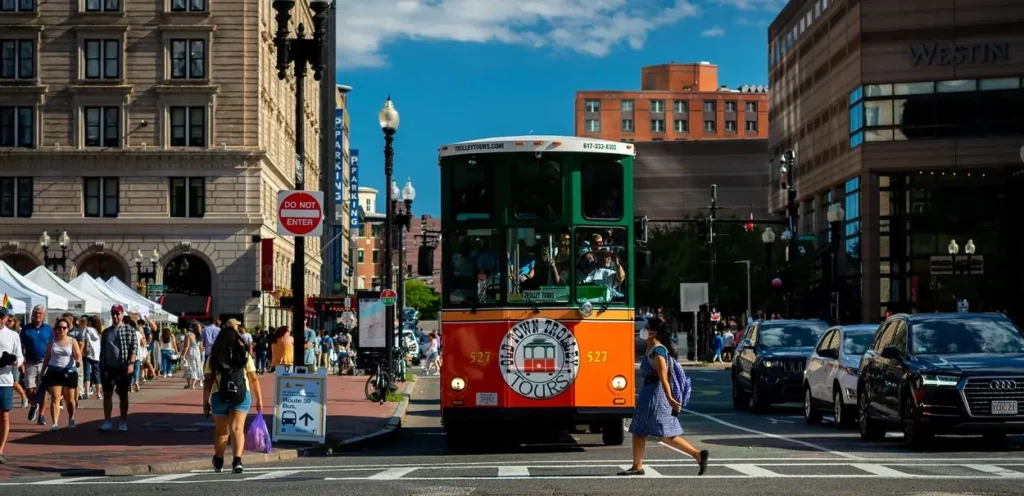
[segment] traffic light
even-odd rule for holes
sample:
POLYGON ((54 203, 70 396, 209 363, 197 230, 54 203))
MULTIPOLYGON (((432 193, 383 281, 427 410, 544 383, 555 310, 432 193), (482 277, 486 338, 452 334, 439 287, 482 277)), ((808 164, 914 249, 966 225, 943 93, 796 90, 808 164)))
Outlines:
POLYGON ((434 271, 434 248, 426 245, 420 245, 418 253, 418 263, 417 272, 419 276, 423 276, 425 277, 432 276, 434 271))
POLYGON ((699 242, 708 243, 709 241, 709 227, 707 219, 697 219, 697 232, 699 242))
POLYGON ((648 228, 647 226, 649 218, 645 216, 634 217, 634 236, 636 241, 640 243, 646 243, 648 240, 648 228))

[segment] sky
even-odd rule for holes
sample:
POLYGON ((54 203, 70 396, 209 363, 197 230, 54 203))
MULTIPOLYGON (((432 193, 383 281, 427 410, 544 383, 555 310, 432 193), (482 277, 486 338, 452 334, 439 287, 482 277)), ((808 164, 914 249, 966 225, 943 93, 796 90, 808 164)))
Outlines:
POLYGON ((338 3, 338 84, 349 85, 350 147, 359 150, 360 185, 379 189, 378 210, 383 207, 383 136, 376 117, 389 94, 401 116, 395 139, 394 174, 400 189, 410 177, 416 190, 414 214, 440 214, 437 148, 442 145, 471 139, 528 134, 574 135, 574 95, 579 90, 639 90, 641 66, 706 61, 719 65, 719 85, 767 85, 767 27, 785 4, 786 0, 348 0, 338 3))

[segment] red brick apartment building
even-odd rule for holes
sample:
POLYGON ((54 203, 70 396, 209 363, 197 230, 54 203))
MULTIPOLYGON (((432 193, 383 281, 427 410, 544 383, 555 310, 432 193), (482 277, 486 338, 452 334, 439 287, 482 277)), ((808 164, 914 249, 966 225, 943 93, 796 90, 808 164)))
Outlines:
POLYGON ((575 134, 579 136, 631 142, 678 140, 741 139, 765 139, 768 133, 768 88, 764 86, 741 86, 738 90, 718 85, 718 66, 705 62, 693 64, 678 64, 674 63, 643 67, 641 71, 641 91, 609 90, 605 91, 585 90, 575 93, 575 134))

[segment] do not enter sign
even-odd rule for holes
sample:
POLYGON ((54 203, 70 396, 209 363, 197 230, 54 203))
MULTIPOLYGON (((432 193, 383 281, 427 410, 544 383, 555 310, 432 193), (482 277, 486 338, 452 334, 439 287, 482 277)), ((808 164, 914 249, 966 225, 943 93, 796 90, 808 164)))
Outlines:
POLYGON ((277 234, 287 236, 321 236, 323 229, 323 192, 317 191, 291 191, 285 190, 278 193, 278 212, 277 234))

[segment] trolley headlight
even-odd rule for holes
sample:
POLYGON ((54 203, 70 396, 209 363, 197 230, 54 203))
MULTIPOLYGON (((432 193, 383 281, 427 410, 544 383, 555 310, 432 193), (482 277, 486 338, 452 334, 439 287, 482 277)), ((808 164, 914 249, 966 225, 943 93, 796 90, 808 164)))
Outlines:
POLYGON ((454 377, 451 382, 451 388, 455 391, 464 391, 466 384, 464 379, 460 377, 454 377))
POLYGON ((623 376, 619 375, 614 377, 611 382, 611 385, 613 389, 620 391, 624 390, 627 386, 627 379, 623 376))

